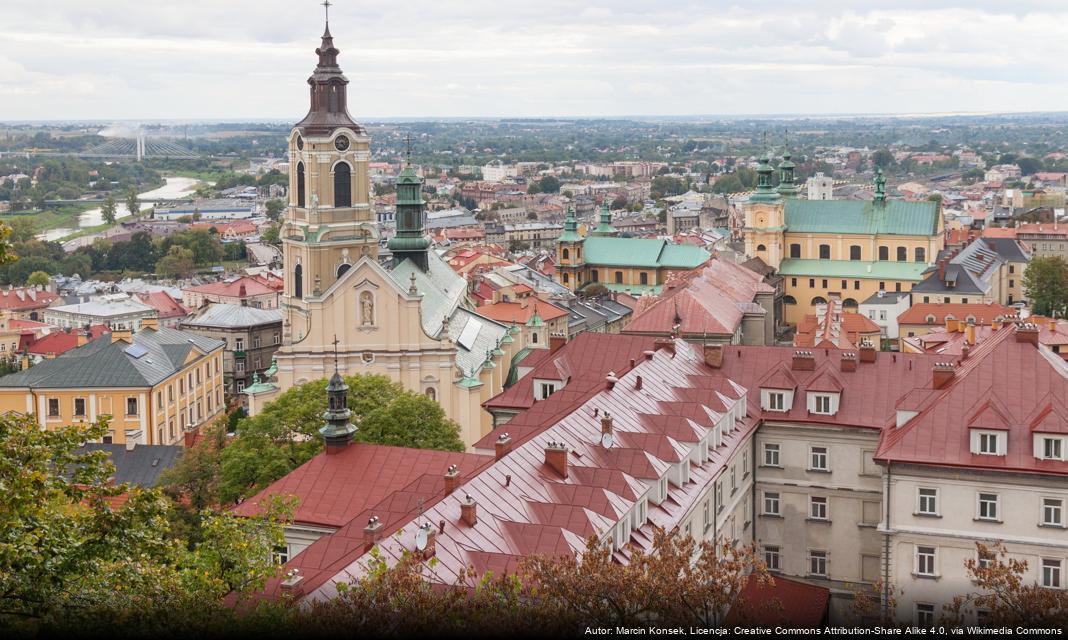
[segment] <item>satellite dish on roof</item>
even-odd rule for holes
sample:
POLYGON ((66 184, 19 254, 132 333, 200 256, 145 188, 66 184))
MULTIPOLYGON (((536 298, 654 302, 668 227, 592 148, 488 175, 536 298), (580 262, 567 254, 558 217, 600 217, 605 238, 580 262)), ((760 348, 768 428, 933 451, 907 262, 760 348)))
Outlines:
POLYGON ((426 549, 428 538, 428 530, 426 525, 423 525, 418 528, 416 535, 415 542, 417 550, 422 551, 426 549))
POLYGON ((607 432, 602 435, 601 439, 601 443, 603 447, 607 448, 611 448, 614 442, 614 436, 612 432, 607 432))

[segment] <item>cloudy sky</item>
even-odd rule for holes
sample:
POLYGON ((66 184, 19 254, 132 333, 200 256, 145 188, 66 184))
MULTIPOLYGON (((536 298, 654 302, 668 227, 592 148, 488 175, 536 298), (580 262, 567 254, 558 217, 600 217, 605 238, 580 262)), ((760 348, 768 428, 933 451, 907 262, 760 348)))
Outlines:
MULTIPOLYGON (((406 117, 979 112, 1068 110, 1068 1, 866 0, 747 0, 743 3, 721 1, 629 0, 404 0, 338 0, 331 10, 331 27, 350 86, 350 111, 358 118, 406 117)), ((324 13, 315 0, 49 0, 38 2, 4 0, 0 21, 0 121, 52 119, 297 119, 307 110, 306 79, 312 69, 324 13)))

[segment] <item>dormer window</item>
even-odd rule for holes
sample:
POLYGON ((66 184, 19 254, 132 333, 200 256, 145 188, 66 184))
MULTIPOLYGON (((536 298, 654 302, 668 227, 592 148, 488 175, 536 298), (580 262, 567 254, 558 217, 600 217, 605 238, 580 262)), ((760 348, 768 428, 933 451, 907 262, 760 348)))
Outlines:
POLYGON ((837 412, 838 406, 838 394, 832 393, 809 393, 808 397, 809 411, 814 414, 829 415, 833 415, 837 412))
POLYGON ((982 455, 992 455, 1001 456, 1005 455, 1005 447, 1007 439, 1006 434, 1000 431, 973 429, 971 435, 971 450, 973 454, 982 455))
POLYGON ((929 324, 932 324, 936 322, 936 316, 932 314, 928 314, 925 318, 925 322, 929 324))
POLYGON ((1047 434, 1038 434, 1036 437, 1036 457, 1049 460, 1066 460, 1065 453, 1066 449, 1065 442, 1066 438, 1047 434))
POLYGON ((793 391, 770 389, 761 389, 762 401, 762 409, 766 411, 784 412, 789 411, 792 404, 793 391))

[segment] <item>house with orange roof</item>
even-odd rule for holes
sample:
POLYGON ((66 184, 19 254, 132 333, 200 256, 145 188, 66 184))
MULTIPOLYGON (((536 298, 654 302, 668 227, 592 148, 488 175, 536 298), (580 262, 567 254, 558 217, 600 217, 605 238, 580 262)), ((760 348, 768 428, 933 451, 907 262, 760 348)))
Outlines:
POLYGON ((955 327, 958 321, 969 322, 978 325, 991 325, 999 319, 1014 318, 1017 312, 1013 308, 994 303, 977 304, 945 303, 915 303, 897 318, 901 350, 906 350, 904 339, 923 335, 938 327, 955 327))
POLYGON ((246 220, 235 220, 224 222, 206 222, 191 224, 190 228, 194 230, 210 230, 214 229, 221 241, 228 242, 242 240, 257 236, 259 233, 259 228, 254 224, 246 220))
POLYGON ((278 308, 280 293, 276 288, 269 286, 260 278, 248 276, 243 276, 233 279, 186 288, 182 290, 184 303, 189 309, 196 309, 208 303, 215 303, 248 306, 263 309, 271 309, 278 308))
POLYGON ((847 350, 856 350, 862 344, 867 343, 880 345, 882 328, 867 316, 843 308, 840 298, 832 297, 827 303, 816 305, 816 313, 808 315, 798 324, 794 339, 794 346, 807 349, 816 348, 829 348, 847 350))
POLYGON ((165 291, 143 292, 133 294, 138 300, 156 310, 159 325, 171 328, 179 328, 183 319, 189 315, 189 310, 165 291))
POLYGON ((60 297, 56 294, 45 290, 40 287, 9 287, 0 290, 0 312, 6 313, 13 318, 25 319, 39 321, 43 319, 43 310, 53 304, 60 297))

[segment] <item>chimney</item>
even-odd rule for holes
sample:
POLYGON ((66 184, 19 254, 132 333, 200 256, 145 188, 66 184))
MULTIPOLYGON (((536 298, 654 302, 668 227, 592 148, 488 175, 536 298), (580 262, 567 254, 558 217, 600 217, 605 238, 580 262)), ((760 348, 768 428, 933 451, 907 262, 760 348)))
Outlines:
POLYGON ((722 344, 705 344, 703 348, 704 361, 709 367, 717 369, 721 368, 723 360, 723 350, 724 348, 722 344))
POLYGON ((454 464, 449 466, 444 476, 444 486, 446 495, 451 494, 457 487, 459 483, 459 474, 457 465, 454 464))
POLYGON ((568 473, 568 464, 567 459, 568 449, 567 444, 551 441, 545 445, 545 463, 552 468, 563 477, 567 479, 568 473))
POLYGON ((614 423, 613 416, 606 410, 601 419, 601 431, 602 435, 609 434, 613 433, 614 423))
POLYGON ((567 341, 566 336, 559 334, 554 334, 549 336, 549 355, 553 354, 565 345, 567 341))
POLYGON ((815 370, 815 361, 813 353, 810 351, 802 351, 800 350, 795 352, 793 356, 791 369, 798 371, 811 371, 815 370))
POLYGON ((859 362, 864 363, 874 363, 876 360, 877 352, 874 346, 870 340, 864 340, 860 346, 859 353, 859 362))
POLYGON ((945 326, 947 333, 957 332, 958 328, 958 325, 956 320, 947 316, 945 319, 945 326))
POLYGON ((140 429, 127 429, 125 432, 125 443, 126 451, 133 451, 140 441, 144 434, 140 429))
POLYGON ((300 569, 295 567, 285 573, 285 577, 280 584, 281 589, 291 596, 295 597, 303 594, 304 590, 303 583, 304 578, 300 573, 300 569))
POLYGON ((948 385, 953 379, 955 375, 955 368, 953 362, 939 362, 934 364, 933 371, 932 385, 934 389, 941 389, 948 385))
POLYGON ((469 526, 475 526, 477 522, 477 503, 473 497, 469 494, 466 494, 460 506, 461 514, 461 521, 469 526))
POLYGON ((615 375, 614 371, 609 371, 605 379, 606 381, 606 387, 608 390, 612 390, 618 381, 618 377, 615 375))
POLYGON ((363 528, 364 538, 364 544, 370 546, 375 544, 379 538, 380 531, 383 529, 383 525, 378 516, 373 515, 369 519, 367 525, 363 528))
POLYGON ((1023 323, 1016 326, 1016 342, 1026 342, 1037 346, 1039 343, 1039 329, 1037 325, 1033 323, 1023 323))
POLYGON ((1050 331, 1052 332, 1056 332, 1057 328, 1057 320, 1054 318, 1050 318, 1049 321, 1048 326, 1050 331))
POLYGON ((644 350, 643 354, 646 360, 650 360, 654 357, 655 353, 655 351, 651 350, 644 350))
POLYGON ((966 343, 970 346, 974 346, 976 342, 976 328, 974 322, 968 321, 965 327, 965 339, 966 343))
POLYGON ((641 375, 637 375, 635 381, 635 390, 641 390, 643 386, 643 379, 641 375))
POLYGON ((117 330, 113 329, 111 332, 111 342, 114 343, 119 341, 123 341, 132 344, 132 332, 128 329, 117 330))
POLYGON ((945 278, 945 269, 948 258, 944 258, 939 261, 939 280, 944 282, 945 278))
POLYGON ((85 330, 78 330, 76 335, 77 339, 76 346, 80 347, 86 345, 90 340, 90 333, 85 330))
POLYGON ((435 556, 436 552, 436 542, 437 530, 428 522, 426 522, 418 528, 424 532, 425 532, 426 542, 424 549, 421 550, 421 557, 425 560, 435 556))
POLYGON ((992 330, 996 331, 1001 329, 1003 323, 1003 319, 1000 315, 995 317, 992 323, 992 330))
POLYGON ((142 319, 140 324, 141 328, 146 329, 158 330, 159 326, 157 317, 149 317, 142 319))
POLYGON ((851 372, 856 371, 857 365, 857 357, 855 353, 851 352, 843 352, 841 355, 840 366, 840 370, 844 372, 851 372))
POLYGON ((239 297, 244 299, 247 295, 247 291, 246 286, 243 282, 239 287, 239 297))
POLYGON ((30 366, 30 358, 28 354, 24 353, 20 358, 20 370, 27 370, 30 366))
POLYGON ((674 356, 675 352, 675 343, 674 339, 670 338, 659 338, 654 341, 654 348, 658 350, 659 349, 664 349, 669 352, 674 356))
POLYGON ((498 460, 502 458, 509 453, 510 453, 512 445, 512 440, 509 433, 506 432, 501 434, 497 439, 495 443, 495 459, 498 460))

